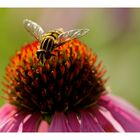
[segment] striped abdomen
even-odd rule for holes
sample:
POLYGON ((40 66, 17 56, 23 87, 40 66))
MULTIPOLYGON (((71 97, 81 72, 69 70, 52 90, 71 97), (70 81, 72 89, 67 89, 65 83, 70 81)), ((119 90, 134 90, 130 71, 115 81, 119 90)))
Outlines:
MULTIPOLYGON (((53 35, 55 34, 49 33, 47 34, 43 37, 43 39, 41 43, 40 49, 42 49, 46 51, 50 52, 54 49, 57 37, 55 36, 53 35)), ((57 34, 57 36, 58 36, 58 35, 57 34)))
POLYGON ((45 34, 43 38, 42 39, 41 43, 40 48, 41 49, 37 50, 37 56, 40 61, 41 59, 42 64, 44 59, 44 58, 48 59, 52 56, 51 51, 56 47, 57 43, 57 38, 59 35, 59 33, 57 32, 50 32, 46 34, 45 34))

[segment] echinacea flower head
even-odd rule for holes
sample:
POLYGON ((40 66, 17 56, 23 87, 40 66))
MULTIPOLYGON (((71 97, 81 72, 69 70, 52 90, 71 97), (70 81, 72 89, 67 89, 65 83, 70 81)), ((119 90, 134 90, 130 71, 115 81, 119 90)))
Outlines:
POLYGON ((42 63, 37 59, 36 53, 40 46, 39 42, 33 42, 22 47, 22 49, 17 52, 15 56, 11 58, 9 65, 7 66, 5 80, 3 84, 5 85, 4 91, 6 95, 7 102, 0 110, 0 132, 64 132, 112 132, 133 131, 137 132, 140 131, 140 117, 133 107, 109 94, 105 87, 106 80, 103 77, 106 71, 102 66, 102 62, 97 62, 97 55, 92 53, 92 51, 88 49, 86 45, 74 38, 73 40, 69 41, 52 51, 53 55, 42 63))

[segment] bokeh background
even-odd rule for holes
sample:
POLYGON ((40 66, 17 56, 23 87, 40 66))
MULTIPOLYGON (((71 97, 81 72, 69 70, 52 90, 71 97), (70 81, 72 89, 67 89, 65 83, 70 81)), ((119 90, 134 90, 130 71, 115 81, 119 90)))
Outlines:
MULTIPOLYGON (((16 51, 20 49, 23 44, 30 42, 34 40, 25 30, 22 23, 23 19, 27 18, 35 21, 42 26, 45 31, 52 29, 61 27, 67 30, 78 28, 89 28, 90 32, 85 36, 79 39, 87 44, 91 48, 93 48, 93 52, 97 52, 99 60, 103 60, 104 66, 107 70, 106 77, 109 77, 109 81, 108 81, 106 86, 112 90, 113 94, 120 96, 124 98, 133 104, 140 109, 140 9, 122 9, 118 8, 114 9, 94 9, 96 8, 88 9, 84 8, 84 9, 79 8, 75 9, 74 8, 66 9, 60 9, 62 8, 54 9, 50 8, 26 9, 13 8, 7 9, 2 9, 1 7, 0 12, 0 79, 1 83, 5 74, 5 69, 9 62, 11 57, 15 54, 16 51)), ((3 94, 2 90, 3 86, 0 83, 0 95, 3 94)), ((0 105, 4 104, 4 100, 0 99, 0 105)))

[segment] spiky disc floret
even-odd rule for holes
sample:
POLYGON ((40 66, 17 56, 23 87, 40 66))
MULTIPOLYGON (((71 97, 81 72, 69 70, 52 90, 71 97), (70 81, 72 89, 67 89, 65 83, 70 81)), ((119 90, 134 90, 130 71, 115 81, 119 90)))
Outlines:
POLYGON ((17 52, 15 56, 12 58, 10 63, 7 68, 6 73, 4 86, 6 87, 4 91, 8 96, 8 101, 12 104, 16 105, 19 108, 25 109, 31 111, 38 111, 44 114, 52 115, 56 111, 61 111, 65 112, 72 111, 77 111, 81 109, 89 107, 97 102, 99 98, 105 89, 104 85, 105 81, 101 79, 105 72, 105 70, 101 68, 103 63, 95 64, 97 58, 96 54, 92 55, 91 51, 87 49, 86 45, 82 44, 79 40, 74 39, 74 40, 68 42, 56 49, 52 52, 55 56, 53 56, 43 64, 39 62, 36 56, 36 52, 39 47, 39 42, 34 42, 30 44, 23 46, 20 52, 17 52))

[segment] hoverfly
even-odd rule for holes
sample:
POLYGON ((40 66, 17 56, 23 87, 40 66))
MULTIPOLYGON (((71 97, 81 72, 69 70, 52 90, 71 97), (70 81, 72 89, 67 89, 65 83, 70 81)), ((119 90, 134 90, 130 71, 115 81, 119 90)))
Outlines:
POLYGON ((44 58, 49 59, 53 54, 51 53, 52 51, 53 50, 59 46, 63 45, 65 43, 73 39, 78 38, 86 34, 89 30, 90 29, 77 29, 71 30, 64 32, 62 28, 50 31, 46 33, 42 28, 41 26, 34 22, 28 19, 25 19, 23 22, 25 29, 35 38, 40 42, 40 47, 37 51, 37 57, 43 64, 44 58))

